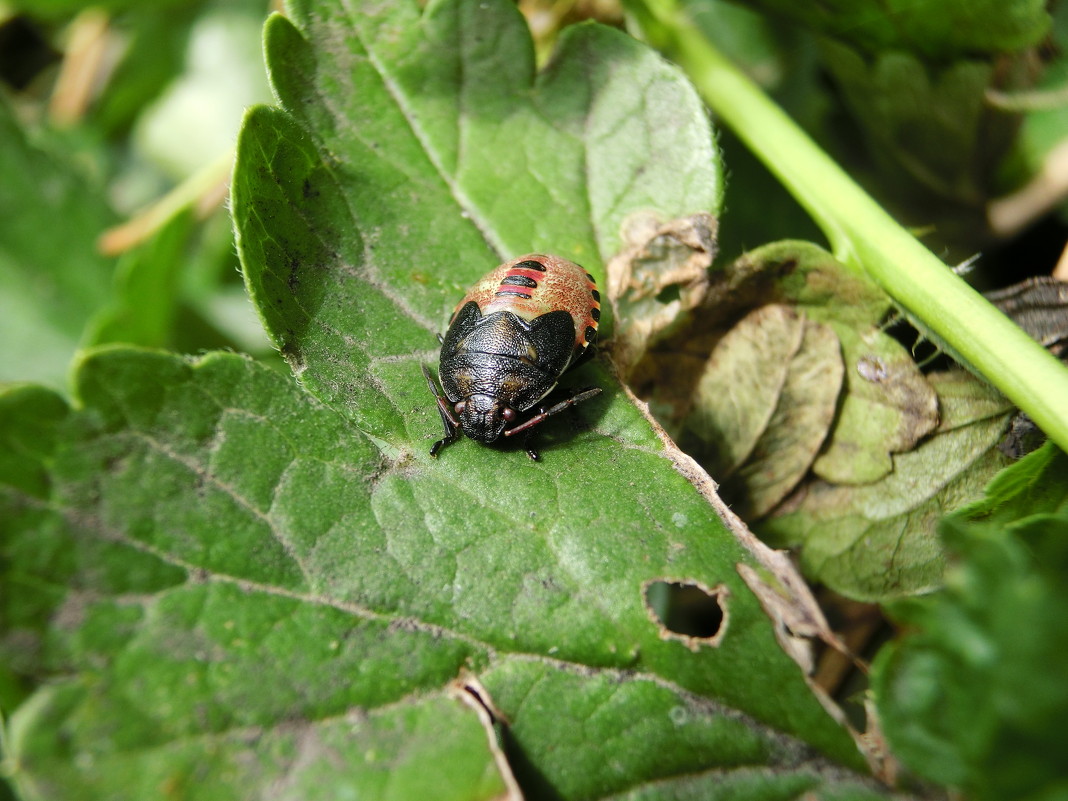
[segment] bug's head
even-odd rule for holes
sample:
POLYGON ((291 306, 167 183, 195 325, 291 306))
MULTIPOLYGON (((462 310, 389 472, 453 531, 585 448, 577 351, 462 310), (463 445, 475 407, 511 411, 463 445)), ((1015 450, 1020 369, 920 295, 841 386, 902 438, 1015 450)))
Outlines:
POLYGON ((492 443, 499 437, 507 424, 515 420, 516 412, 496 398, 483 394, 474 394, 456 404, 454 408, 459 417, 459 423, 465 435, 472 439, 485 443, 492 443))

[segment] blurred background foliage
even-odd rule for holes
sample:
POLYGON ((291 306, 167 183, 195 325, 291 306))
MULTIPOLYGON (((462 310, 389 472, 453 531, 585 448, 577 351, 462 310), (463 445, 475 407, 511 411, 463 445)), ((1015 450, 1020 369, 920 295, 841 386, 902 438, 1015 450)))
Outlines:
MULTIPOLYGON (((3 232, 0 265, 9 288, 3 332, 14 345, 0 359, 0 379, 40 378, 62 384, 64 347, 108 338, 189 349, 227 345, 266 356, 265 344, 242 299, 220 191, 240 116, 247 105, 270 100, 259 47, 262 20, 271 7, 260 0, 81 3, 20 1, 0 6, 0 78, 9 162, 0 194, 3 232), (170 242, 172 275, 157 265, 154 286, 175 282, 176 292, 152 301, 155 323, 131 324, 124 335, 97 315, 128 291, 136 248, 156 234, 170 242), (44 219, 64 220, 63 250, 88 262, 64 276, 33 269, 27 236, 44 219), (56 192, 35 202, 26 189, 43 182, 49 169, 57 171, 56 192), (185 232, 162 230, 179 209, 199 208, 185 232), (57 326, 26 309, 52 307, 57 326), (135 225, 111 230, 124 219, 135 225)), ((1062 51, 1068 38, 1068 9, 1035 1, 901 4, 849 3, 799 7, 789 3, 688 0, 684 9, 704 34, 738 63, 823 146, 935 252, 954 264, 978 255, 971 280, 984 290, 1051 273, 1066 239, 1065 209, 1068 70, 1062 51)), ((822 243, 819 231, 786 192, 728 131, 719 140, 730 172, 726 212, 719 233, 719 265, 767 242, 788 238, 822 243)), ((587 18, 624 28, 625 10, 614 0, 523 0, 521 4, 544 62, 561 27, 587 18)))
POLYGON ((125 342, 189 352, 226 346, 271 358, 267 343, 243 292, 228 214, 223 206, 234 140, 246 106, 272 100, 263 70, 260 39, 266 7, 260 2, 170 2, 99 4, 49 2, 8 4, 0 12, 0 118, 5 146, 0 157, 0 274, 4 283, 0 328, 9 344, 0 358, 0 381, 36 380, 61 389, 75 347, 106 342, 125 342))

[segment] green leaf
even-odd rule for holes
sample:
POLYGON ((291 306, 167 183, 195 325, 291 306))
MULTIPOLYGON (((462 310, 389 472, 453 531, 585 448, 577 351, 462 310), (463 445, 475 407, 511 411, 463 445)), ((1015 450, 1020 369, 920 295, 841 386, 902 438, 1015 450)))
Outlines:
POLYGON ((1050 20, 1044 0, 942 0, 917 4, 909 0, 836 0, 824 3, 800 5, 782 0, 751 0, 749 4, 785 15, 817 31, 837 37, 873 52, 893 49, 910 51, 935 60, 950 60, 962 54, 1009 52, 1038 44, 1049 30, 1050 20))
POLYGON ((1068 671, 1068 657, 1063 645, 1068 635, 1068 596, 1063 579, 1068 566, 1068 506, 1065 502, 1068 459, 1050 444, 1004 471, 991 486, 986 501, 948 517, 940 530, 957 558, 942 592, 893 606, 894 615, 911 629, 904 639, 881 652, 872 670, 873 687, 887 738, 904 764, 924 777, 957 788, 974 799, 1049 799, 1062 797, 1068 781, 1060 735, 1068 708, 1068 690, 1063 679, 1068 671), (1035 490, 1048 499, 1035 505, 1035 490))
POLYGON ((518 12, 500 7, 434 5, 421 20, 413 4, 349 13, 330 5, 311 15, 298 3, 292 12, 302 31, 281 16, 270 19, 265 35, 275 88, 286 112, 254 108, 243 131, 234 183, 234 211, 249 288, 267 328, 308 387, 327 402, 348 409, 363 430, 382 438, 400 430, 400 411, 382 403, 384 393, 426 397, 413 351, 429 362, 448 315, 466 287, 502 260, 530 251, 547 251, 575 260, 603 279, 603 262, 620 247, 622 222, 633 210, 652 209, 667 219, 719 207, 721 177, 703 106, 675 69, 625 35, 595 25, 565 31, 557 56, 545 71, 535 77, 532 45, 518 12), (353 375, 370 368, 371 381, 353 381, 353 375), (344 35, 344 46, 328 44, 344 35))
POLYGON ((425 454, 389 459, 338 414, 316 402, 286 377, 236 355, 218 354, 196 359, 111 348, 87 357, 77 374, 78 412, 40 390, 14 390, 6 406, 5 449, 37 430, 21 461, 41 470, 48 483, 11 481, 2 488, 4 586, 1 652, 29 677, 51 679, 15 711, 7 736, 16 780, 28 797, 141 798, 153 787, 180 787, 189 798, 251 797, 281 785, 301 788, 314 779, 324 797, 343 797, 346 787, 374 788, 387 770, 397 798, 416 797, 430 766, 457 766, 455 797, 485 797, 491 763, 484 736, 444 701, 459 675, 479 675, 508 725, 505 749, 527 787, 546 782, 566 798, 584 798, 666 780, 687 783, 699 769, 742 783, 759 766, 759 787, 835 785, 836 768, 815 753, 796 761, 806 742, 857 768, 853 743, 810 695, 799 669, 777 646, 769 621, 734 569, 754 557, 729 537, 705 499, 649 443, 622 449, 613 442, 589 442, 583 482, 549 473, 519 454, 499 454, 493 470, 470 471, 462 487, 425 454), (715 646, 666 639, 644 606, 645 583, 670 574, 720 587, 725 620, 715 646), (561 720, 577 721, 563 728, 584 746, 560 750, 561 720), (508 462, 521 466, 523 482, 509 476, 508 462), (628 491, 624 476, 645 477, 628 491))
POLYGON ((5 344, 0 351, 0 381, 40 381, 59 388, 65 385, 70 359, 91 316, 110 298, 112 261, 97 253, 96 238, 115 219, 102 196, 63 156, 37 148, 4 100, 0 100, 0 205, 0 279, 5 289, 0 295, 0 336, 5 344))
POLYGON ((725 481, 725 493, 734 497, 744 492, 748 499, 748 514, 755 518, 764 516, 794 488, 810 467, 834 420, 844 370, 838 341, 830 326, 803 320, 797 350, 789 356, 788 366, 774 412, 741 469, 725 481))
POLYGON ((870 58, 846 45, 827 41, 822 49, 823 61, 832 74, 854 119, 863 131, 877 164, 883 169, 879 189, 887 195, 930 197, 953 200, 964 206, 980 207, 991 196, 992 165, 998 164, 1012 142, 1019 121, 1017 117, 992 108, 984 96, 997 70, 1008 74, 1008 65, 983 60, 960 59, 944 67, 931 66, 909 52, 887 51, 870 58))
POLYGON ((822 453, 812 466, 819 477, 834 483, 863 485, 887 476, 894 468, 893 454, 907 451, 936 429, 939 419, 938 396, 906 348, 884 332, 870 328, 866 331, 846 330, 838 326, 845 364, 845 393, 836 423, 822 453))
POLYGON ((89 110, 89 123, 110 137, 126 132, 137 123, 138 118, 181 71, 191 26, 207 4, 203 0, 181 3, 157 2, 132 3, 115 18, 109 20, 114 30, 124 38, 125 47, 121 59, 108 79, 105 90, 89 110))
POLYGON ((825 251, 808 243, 780 242, 756 250, 714 275, 705 301, 694 315, 694 324, 658 351, 661 368, 651 394, 655 407, 682 419, 681 441, 721 483, 723 498, 749 519, 770 515, 759 523, 761 531, 780 545, 802 546, 802 565, 808 576, 851 597, 878 600, 927 590, 938 585, 945 562, 933 528, 945 510, 974 500, 985 482, 1009 461, 999 449, 1012 406, 996 392, 962 371, 924 377, 906 349, 883 329, 889 300, 870 283, 849 273, 825 251))
POLYGON ((872 482, 889 473, 892 467, 891 454, 908 450, 937 426, 938 412, 935 394, 918 368, 910 353, 883 329, 881 323, 891 307, 888 298, 868 280, 852 274, 823 249, 807 243, 785 242, 773 243, 749 253, 733 268, 743 274, 755 272, 778 276, 780 294, 801 309, 809 319, 829 326, 838 337, 845 366, 843 393, 834 426, 812 470, 820 477, 834 482, 860 484, 872 482))
POLYGON ((86 334, 86 345, 120 342, 160 348, 170 342, 176 312, 178 281, 185 264, 186 247, 192 226, 192 213, 187 212, 178 215, 165 224, 149 242, 127 254, 120 260, 115 279, 114 300, 95 317, 86 334))
POLYGON ((1049 443, 998 474, 987 486, 985 497, 958 512, 957 517, 974 521, 1009 526, 1018 521, 1026 521, 1033 515, 1059 514, 1068 508, 1068 470, 1064 453, 1049 443))

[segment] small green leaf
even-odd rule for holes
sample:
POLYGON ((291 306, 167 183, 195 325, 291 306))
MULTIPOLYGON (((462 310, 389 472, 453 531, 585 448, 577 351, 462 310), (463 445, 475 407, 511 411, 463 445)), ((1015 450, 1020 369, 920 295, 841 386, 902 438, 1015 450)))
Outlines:
MULTIPOLYGON (((836 41, 824 43, 823 62, 834 76, 852 115, 865 134, 869 146, 884 175, 880 182, 883 192, 916 193, 916 187, 939 198, 951 199, 962 205, 979 206, 991 196, 991 165, 998 164, 1011 144, 1018 124, 1017 116, 992 109, 984 96, 998 68, 992 61, 960 59, 944 67, 932 66, 911 53, 896 51, 882 52, 872 58, 836 41)), ((1000 65, 1002 71, 1008 73, 1007 65, 1000 65)))
POLYGON ((800 349, 804 333, 804 320, 784 305, 767 305, 759 308, 744 318, 723 337, 711 355, 695 391, 694 408, 687 420, 687 427, 692 435, 708 444, 714 455, 704 461, 712 474, 724 478, 734 472, 750 456, 759 438, 766 430, 776 410, 788 374, 791 361, 800 349))
POLYGON ((1048 442, 1041 448, 998 474, 987 486, 985 497, 959 511, 958 517, 979 522, 1008 526, 1017 521, 1025 521, 1032 515, 1058 514, 1068 507, 1068 484, 1064 480, 1068 473, 1065 454, 1048 442))
POLYGON ((803 546, 802 564, 808 575, 853 598, 880 599, 937 587, 945 561, 932 530, 944 510, 973 500, 981 486, 1009 460, 998 449, 1012 407, 998 394, 962 371, 926 378, 903 346, 887 334, 880 322, 888 312, 888 299, 869 283, 848 273, 828 253, 811 244, 784 241, 755 250, 714 276, 705 303, 694 316, 697 325, 675 338, 678 356, 661 347, 657 355, 677 366, 678 382, 658 382, 654 399, 659 402, 687 385, 687 374, 698 376, 682 440, 722 483, 723 496, 751 519, 771 513, 760 525, 763 532, 783 545, 803 546), (715 342, 710 359, 697 371, 691 365, 707 340, 715 342))
MULTIPOLYGON (((675 340, 681 357, 666 353, 664 358, 681 362, 676 385, 658 391, 657 397, 690 385, 695 374, 708 384, 697 403, 690 430, 704 440, 700 450, 709 454, 711 468, 718 479, 727 478, 743 463, 761 435, 769 437, 761 451, 769 454, 790 439, 798 448, 792 470, 780 473, 782 483, 752 508, 766 510, 803 477, 810 465, 818 476, 839 483, 867 484, 891 472, 893 453, 910 449, 938 425, 937 398, 906 349, 884 331, 880 324, 890 308, 889 300, 870 283, 848 273, 829 253, 812 244, 786 241, 755 249, 716 275, 695 328, 675 340), (718 328, 744 323, 750 310, 767 304, 782 304, 801 313, 809 325, 825 326, 836 342, 821 345, 825 357, 805 367, 814 354, 798 350, 803 326, 763 333, 752 353, 730 358, 726 349, 735 339, 718 328), (718 340, 710 364, 696 371, 691 365, 705 339, 718 340), (783 422, 789 414, 791 431, 779 433, 769 424, 774 408, 783 422), (729 406, 750 419, 748 423, 727 412, 729 406), (702 429, 701 416, 721 421, 702 429), (789 366, 794 353, 801 354, 802 362, 789 366), (825 366, 825 375, 812 375, 821 363, 825 366), (726 361, 736 365, 729 374, 724 372, 726 361), (805 428, 795 427, 801 418, 809 421, 805 428), (834 414, 833 426, 828 420, 828 409, 834 414)), ((764 468, 754 464, 754 476, 762 473, 764 468)), ((744 491, 731 499, 743 502, 744 491)))
POLYGON ((822 478, 839 483, 869 483, 889 473, 892 453, 908 450, 934 429, 938 421, 937 398, 907 350, 883 330, 880 323, 891 307, 888 298, 869 282, 850 273, 827 252, 809 243, 781 242, 762 247, 746 255, 734 269, 742 273, 756 273, 748 280, 759 282, 761 274, 778 278, 776 292, 803 310, 807 318, 830 326, 839 339, 845 368, 845 385, 835 425, 812 469, 822 478))
POLYGON ((120 260, 115 279, 114 300, 95 317, 86 334, 86 346, 117 342, 161 348, 170 342, 178 295, 177 291, 192 222, 191 211, 177 216, 164 225, 148 243, 127 254, 120 260))
POLYGON ((1049 30, 1050 18, 1044 0, 942 0, 917 4, 911 0, 835 0, 818 4, 796 4, 782 0, 750 0, 750 5, 776 11, 798 21, 814 30, 834 36, 871 52, 894 49, 911 51, 934 60, 949 60, 961 55, 979 52, 991 54, 1017 50, 1038 44, 1049 30))
POLYGON ((986 501, 948 517, 940 530, 957 559, 947 575, 946 588, 933 596, 897 603, 891 611, 910 631, 902 641, 884 649, 873 666, 873 687, 886 735, 902 762, 923 777, 957 788, 974 799, 1046 799, 1060 797, 1068 779, 1063 758, 1062 723, 1068 712, 1068 663, 1064 643, 1068 637, 1068 597, 1063 578, 1068 566, 1068 505, 1064 504, 1068 464, 1063 453, 1049 445, 1007 469, 992 483, 986 501), (1034 504, 1036 491, 1050 500, 1034 504))
POLYGON ((36 147, 14 116, 6 101, 0 102, 0 204, 0 277, 5 289, 0 295, 0 381, 40 381, 55 387, 65 386, 70 360, 90 319, 110 298, 112 262, 97 252, 96 239, 115 218, 102 196, 61 156, 36 147))

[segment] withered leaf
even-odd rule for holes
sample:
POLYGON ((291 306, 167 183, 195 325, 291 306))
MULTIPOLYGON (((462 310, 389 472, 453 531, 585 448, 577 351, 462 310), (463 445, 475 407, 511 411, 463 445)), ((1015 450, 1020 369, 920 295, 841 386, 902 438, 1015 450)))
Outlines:
POLYGON ((790 363, 801 347, 804 334, 804 319, 789 307, 775 304, 758 308, 743 319, 721 339, 705 366, 695 392, 693 408, 686 419, 684 443, 698 452, 713 476, 720 480, 735 472, 751 454, 773 418, 788 375, 790 363))
POLYGON ((781 507, 780 514, 761 523, 761 532, 780 545, 802 545, 802 567, 809 576, 852 598, 880 601, 930 590, 940 584, 945 561, 934 526, 945 512, 981 496, 984 485, 1010 460, 998 447, 1006 429, 1012 406, 990 387, 963 370, 955 369, 928 377, 938 396, 942 421, 935 434, 910 451, 892 456, 892 471, 878 481, 862 486, 836 485, 820 481, 807 485, 781 507))
POLYGON ((638 212, 627 218, 622 225, 623 248, 607 265, 609 298, 614 305, 616 325, 612 343, 613 361, 622 374, 627 375, 652 344, 682 323, 688 313, 703 301, 708 287, 708 271, 716 252, 717 219, 710 214, 702 212, 664 223, 651 212, 638 212))
POLYGON ((720 492, 748 519, 762 517, 782 500, 804 477, 825 439, 834 419, 844 371, 838 338, 829 326, 805 319, 801 344, 787 365, 787 372, 774 413, 748 458, 737 472, 725 480, 720 492))
POLYGON ((859 331, 839 324, 836 328, 840 338, 846 366, 845 391, 837 421, 824 451, 813 466, 815 473, 822 478, 837 484, 867 484, 888 474, 893 468, 892 454, 908 451, 938 426, 938 407, 936 394, 905 347, 880 330, 873 328, 859 331))
POLYGON ((718 343, 702 374, 686 425, 685 444, 700 455, 721 483, 724 497, 745 517, 758 517, 770 510, 793 489, 809 469, 833 421, 842 384, 843 366, 837 337, 829 327, 806 319, 802 313, 784 305, 774 304, 757 309, 744 318, 718 343))

